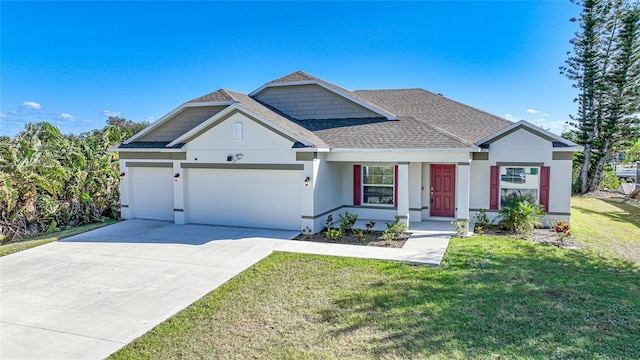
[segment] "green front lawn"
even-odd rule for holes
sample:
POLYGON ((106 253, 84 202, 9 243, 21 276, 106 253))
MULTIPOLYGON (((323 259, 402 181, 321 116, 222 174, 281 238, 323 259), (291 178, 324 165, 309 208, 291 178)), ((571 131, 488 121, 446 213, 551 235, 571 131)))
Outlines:
POLYGON ((522 241, 487 237, 452 240, 443 264, 438 268, 380 261, 280 253, 273 254, 203 298, 113 355, 110 359, 283 358, 425 358, 448 359, 487 358, 640 358, 640 272, 628 262, 608 260, 584 251, 565 250, 522 241))
POLYGON ((69 229, 42 235, 22 239, 18 242, 0 245, 0 257, 45 244, 92 230, 115 223, 118 220, 110 219, 102 221, 73 227, 69 229))
POLYGON ((571 225, 577 241, 587 249, 603 257, 620 259, 630 261, 640 265, 640 203, 617 198, 601 199, 574 197, 572 201, 572 210, 571 225))

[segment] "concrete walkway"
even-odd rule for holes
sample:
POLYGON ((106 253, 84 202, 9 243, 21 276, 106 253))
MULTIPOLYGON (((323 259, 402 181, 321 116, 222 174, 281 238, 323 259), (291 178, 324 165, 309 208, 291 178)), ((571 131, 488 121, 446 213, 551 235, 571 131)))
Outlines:
POLYGON ((297 235, 298 231, 287 231, 175 224, 157 221, 129 220, 100 229, 0 258, 0 359, 101 359, 122 347, 274 251, 282 251, 402 261, 436 265, 441 261, 448 243, 436 237, 421 239, 416 231, 403 249, 370 248, 359 246, 313 243, 287 240, 297 235))

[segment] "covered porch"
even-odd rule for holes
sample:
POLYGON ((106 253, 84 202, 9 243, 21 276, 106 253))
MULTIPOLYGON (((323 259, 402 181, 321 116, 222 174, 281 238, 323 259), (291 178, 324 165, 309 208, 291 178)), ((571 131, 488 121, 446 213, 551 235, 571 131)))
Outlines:
POLYGON ((314 232, 320 231, 324 226, 327 216, 331 215, 334 222, 338 222, 340 213, 348 212, 358 214, 359 220, 357 226, 363 228, 365 223, 371 220, 376 222, 376 229, 382 230, 386 229, 385 223, 394 222, 396 215, 410 230, 423 231, 432 231, 436 234, 451 234, 450 223, 457 220, 469 220, 470 196, 471 152, 408 153, 376 152, 332 152, 324 154, 318 154, 313 163, 307 167, 313 174, 307 195, 308 212, 315 215, 303 217, 309 223, 313 222, 314 232))

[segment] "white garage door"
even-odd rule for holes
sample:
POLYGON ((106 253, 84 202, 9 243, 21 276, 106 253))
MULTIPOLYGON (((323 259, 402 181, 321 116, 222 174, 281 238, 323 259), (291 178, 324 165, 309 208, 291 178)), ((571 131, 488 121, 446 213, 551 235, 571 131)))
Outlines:
POLYGON ((185 175, 186 179, 185 194, 185 210, 189 223, 239 226, 299 230, 301 223, 301 207, 300 186, 302 182, 300 171, 278 170, 229 170, 207 169, 188 169, 185 175))
POLYGON ((172 168, 144 167, 130 167, 129 172, 131 187, 130 191, 131 197, 130 207, 134 218, 144 219, 165 220, 174 221, 173 205, 174 205, 172 168))

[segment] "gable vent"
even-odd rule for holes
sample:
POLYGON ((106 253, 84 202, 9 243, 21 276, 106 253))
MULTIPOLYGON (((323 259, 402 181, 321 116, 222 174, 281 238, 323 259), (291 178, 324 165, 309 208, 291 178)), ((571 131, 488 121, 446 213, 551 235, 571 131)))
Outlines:
POLYGON ((237 141, 243 140, 243 123, 241 122, 238 122, 234 123, 234 140, 238 140, 237 141))

